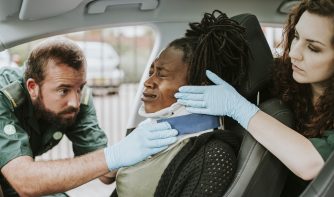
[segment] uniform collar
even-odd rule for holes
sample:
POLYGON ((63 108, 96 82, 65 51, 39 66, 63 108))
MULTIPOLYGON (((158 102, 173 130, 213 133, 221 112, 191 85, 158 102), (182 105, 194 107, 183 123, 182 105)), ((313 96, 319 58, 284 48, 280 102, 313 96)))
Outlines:
POLYGON ((26 113, 27 121, 29 125, 36 133, 40 134, 40 130, 38 122, 36 118, 36 116, 34 112, 33 106, 30 95, 26 87, 23 79, 21 80, 24 91, 25 94, 27 98, 26 100, 27 104, 24 106, 27 106, 28 113, 26 113))

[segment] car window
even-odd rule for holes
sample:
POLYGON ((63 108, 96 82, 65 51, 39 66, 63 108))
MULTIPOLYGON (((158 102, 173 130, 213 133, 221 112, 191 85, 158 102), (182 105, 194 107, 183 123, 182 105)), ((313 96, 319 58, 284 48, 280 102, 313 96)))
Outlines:
POLYGON ((10 62, 10 56, 7 50, 0 52, 0 65, 3 66, 8 65, 10 62))
MULTIPOLYGON (((114 143, 120 140, 125 133, 127 123, 132 103, 136 93, 139 81, 148 62, 156 38, 154 30, 149 26, 132 26, 113 28, 107 28, 71 33, 62 35, 75 41, 83 50, 87 60, 87 82, 93 90, 93 97, 99 123, 106 133, 110 143, 114 143)), ((43 155, 37 159, 48 159, 65 158, 73 156, 71 146, 69 140, 61 140, 61 148, 58 147, 43 155)), ((11 48, 10 51, 20 55, 22 60, 26 60, 29 52, 40 40, 30 42, 11 48)))
POLYGON ((266 25, 267 26, 263 26, 263 28, 262 28, 267 40, 272 52, 274 57, 276 57, 280 56, 282 52, 282 48, 279 45, 281 42, 282 41, 283 29, 282 27, 274 27, 266 25))
POLYGON ((0 67, 8 66, 11 67, 20 67, 18 66, 22 63, 21 60, 20 56, 17 54, 12 54, 8 51, 10 50, 5 50, 1 52, 0 53, 0 67))

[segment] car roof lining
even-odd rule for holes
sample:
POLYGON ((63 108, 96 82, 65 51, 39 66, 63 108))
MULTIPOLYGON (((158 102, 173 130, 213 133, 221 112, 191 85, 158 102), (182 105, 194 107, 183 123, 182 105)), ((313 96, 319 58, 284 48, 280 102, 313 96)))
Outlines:
MULTIPOLYGON (((40 19, 28 20, 21 20, 19 16, 21 12, 17 11, 15 14, 9 15, 14 9, 9 13, 6 16, 1 22, 0 29, 0 51, 32 40, 60 34, 73 32, 97 28, 121 26, 126 25, 134 25, 148 23, 154 24, 159 23, 180 22, 180 23, 200 20, 204 12, 210 12, 215 9, 219 8, 229 16, 231 16, 242 13, 252 13, 256 14, 260 21, 266 23, 280 23, 284 21, 285 15, 279 14, 275 11, 281 1, 267 0, 258 0, 254 1, 242 0, 237 0, 229 2, 218 0, 207 0, 205 4, 200 0, 159 0, 159 3, 155 9, 141 10, 141 3, 115 5, 111 6, 107 4, 102 5, 100 2, 100 7, 106 6, 103 13, 96 14, 92 14, 92 6, 98 2, 111 1, 109 0, 99 0, 95 1, 89 0, 75 0, 76 3, 80 2, 76 7, 73 3, 70 10, 56 16, 48 17, 46 16, 40 19), (191 9, 184 9, 190 6, 191 4, 191 9), (261 2, 261 6, 257 5, 261 2)), ((24 2, 32 2, 40 0, 12 0, 11 7, 24 2)), ((35 10, 44 9, 45 5, 41 7, 36 6, 35 10)), ((29 18, 29 12, 26 13, 24 18, 29 18)), ((137 0, 140 1, 149 1, 147 0, 137 0)), ((50 2, 55 0, 46 0, 50 2)))
POLYGON ((23 0, 21 6, 19 14, 19 19, 22 20, 33 20, 42 19, 50 17, 59 15, 67 12, 77 7, 83 0, 69 0, 71 1, 65 0, 23 0))

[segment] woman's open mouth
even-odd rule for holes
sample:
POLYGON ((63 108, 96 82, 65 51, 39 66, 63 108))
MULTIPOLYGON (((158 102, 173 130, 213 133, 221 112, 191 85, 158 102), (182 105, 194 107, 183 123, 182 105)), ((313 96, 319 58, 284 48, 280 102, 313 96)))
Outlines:
POLYGON ((142 101, 147 102, 155 100, 157 97, 157 95, 149 93, 147 93, 143 92, 141 99, 142 101))

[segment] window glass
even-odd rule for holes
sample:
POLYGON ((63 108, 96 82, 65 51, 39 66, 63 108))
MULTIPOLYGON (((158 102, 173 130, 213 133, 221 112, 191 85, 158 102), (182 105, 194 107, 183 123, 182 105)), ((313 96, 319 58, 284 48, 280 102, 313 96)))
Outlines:
MULTIPOLYGON (((101 127, 107 134, 110 144, 112 144, 120 140, 125 133, 128 118, 138 85, 140 79, 147 63, 155 41, 155 33, 150 26, 129 26, 127 27, 107 28, 71 33, 62 35, 75 41, 84 51, 87 61, 87 84, 92 88, 94 97, 93 97, 99 123, 101 127)), ((14 47, 1 53, 1 61, 8 65, 11 58, 16 57, 15 65, 20 67, 24 66, 24 62, 27 58, 30 51, 41 39, 14 47)), ((55 148, 36 159, 48 159, 67 158, 73 156, 71 145, 66 138, 60 142, 60 147, 55 148)))
POLYGON ((278 45, 281 43, 283 35, 283 31, 282 27, 275 27, 266 26, 262 27, 264 33, 270 47, 272 51, 274 57, 277 57, 281 55, 282 53, 282 48, 278 45))
MULTIPOLYGON (((150 26, 129 26, 123 27, 98 29, 87 31, 78 32, 62 35, 75 41, 83 50, 87 60, 87 83, 93 90, 93 97, 99 123, 101 127, 106 133, 110 144, 113 144, 121 139, 125 134, 127 121, 130 113, 132 104, 136 93, 139 81, 148 62, 149 57, 152 51, 155 40, 155 33, 150 26)), ((0 59, 3 65, 11 65, 10 60, 20 67, 24 66, 24 62, 27 58, 30 51, 34 45, 42 40, 38 40, 14 47, 1 53, 0 59)), ((73 157, 72 147, 70 142, 65 136, 58 145, 50 151, 36 158, 38 160, 46 160, 73 157)), ((93 192, 98 188, 100 194, 104 193, 107 197, 113 189, 108 187, 96 180, 68 192, 68 194, 75 196, 82 196, 82 191, 86 191, 88 197, 96 195, 88 192, 93 192), (95 188, 92 191, 86 188, 95 188)))

